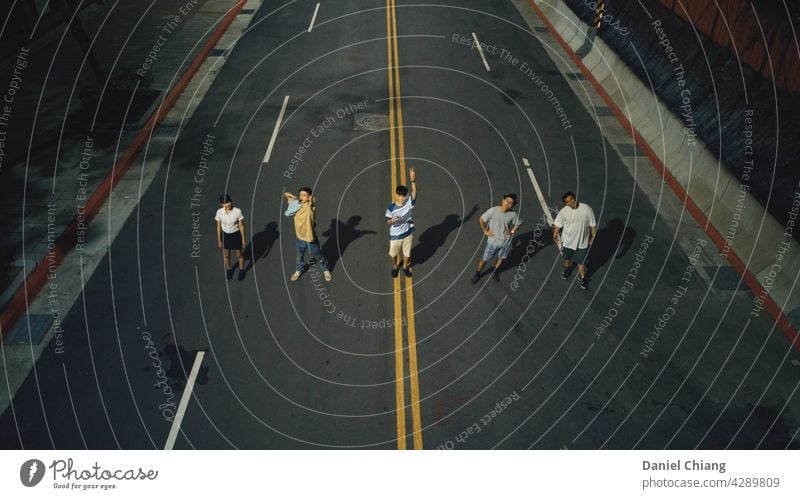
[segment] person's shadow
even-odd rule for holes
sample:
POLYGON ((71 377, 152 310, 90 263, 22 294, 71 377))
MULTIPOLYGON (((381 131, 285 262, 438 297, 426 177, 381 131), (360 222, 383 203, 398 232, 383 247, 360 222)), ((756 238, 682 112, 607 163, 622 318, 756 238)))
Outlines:
MULTIPOLYGON (((521 235, 514 237, 511 242, 512 246, 507 257, 499 270, 500 274, 509 270, 514 269, 523 263, 528 264, 538 252, 547 246, 553 243, 552 236, 552 230, 548 227, 537 228, 521 235), (528 259, 524 261, 526 254, 528 259)), ((495 261, 487 262, 490 267, 494 266, 495 261)))
POLYGON ((588 254, 588 274, 591 275, 605 265, 611 258, 620 259, 625 255, 632 245, 635 239, 636 233, 632 228, 626 227, 621 219, 617 218, 607 222, 607 227, 599 230, 588 254))
POLYGON ((356 228, 361 222, 362 216, 351 216, 346 223, 336 219, 331 219, 329 228, 322 235, 328 238, 321 248, 322 253, 327 259, 330 269, 333 270, 341 256, 343 255, 349 245, 357 239, 367 234, 376 234, 376 231, 368 231, 360 230, 356 228))
POLYGON ((248 271, 260 259, 266 257, 269 252, 272 248, 279 237, 278 226, 276 222, 269 222, 264 229, 264 230, 253 235, 247 247, 244 252, 244 257, 247 262, 245 271, 248 271))
POLYGON ((445 244, 450 233, 460 227, 474 215, 478 209, 478 205, 476 205, 461 219, 455 214, 448 214, 441 223, 432 226, 425 230, 418 238, 418 242, 414 247, 412 251, 412 265, 423 264, 433 256, 437 250, 445 244))

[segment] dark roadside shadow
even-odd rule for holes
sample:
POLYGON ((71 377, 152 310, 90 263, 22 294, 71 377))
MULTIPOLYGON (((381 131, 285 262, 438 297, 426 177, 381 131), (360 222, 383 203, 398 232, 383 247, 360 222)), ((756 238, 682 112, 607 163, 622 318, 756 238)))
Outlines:
POLYGON ((357 239, 367 234, 376 234, 376 231, 370 231, 360 230, 356 228, 362 221, 362 216, 351 216, 346 223, 336 219, 331 219, 329 228, 321 234, 328 238, 321 248, 322 253, 327 260, 331 270, 334 269, 338 261, 345 252, 348 246, 357 239))
POLYGON ((476 205, 461 219, 455 214, 448 214, 441 223, 432 226, 427 229, 419 236, 417 244, 412 248, 412 265, 423 264, 433 256, 439 248, 443 247, 450 233, 457 229, 470 219, 478 211, 478 205, 476 205))
POLYGON ((632 245, 635 239, 636 233, 632 228, 626 227, 620 218, 609 220, 606 227, 598 230, 597 236, 590 249, 588 256, 588 275, 591 276, 608 262, 611 258, 618 259, 622 258, 628 251, 632 245))
POLYGON ((266 257, 279 237, 278 226, 276 222, 269 222, 264 229, 264 230, 253 235, 248 245, 244 251, 244 256, 246 263, 245 271, 249 271, 259 259, 266 257))
MULTIPOLYGON (((512 246, 508 256, 501 266, 498 272, 501 274, 506 271, 515 269, 523 263, 528 264, 534 257, 538 253, 553 242, 551 229, 547 228, 541 229, 537 228, 514 238, 511 242, 512 246)), ((490 270, 495 262, 487 262, 487 266, 490 270)))

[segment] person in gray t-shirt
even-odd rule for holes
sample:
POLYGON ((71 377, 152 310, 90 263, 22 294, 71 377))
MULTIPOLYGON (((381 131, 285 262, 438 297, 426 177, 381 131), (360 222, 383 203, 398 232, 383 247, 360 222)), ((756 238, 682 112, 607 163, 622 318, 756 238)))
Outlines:
POLYGON ((499 206, 495 206, 487 210, 479 219, 480 228, 488 238, 483 257, 479 259, 476 272, 471 280, 472 284, 477 283, 481 276, 482 271, 487 261, 495 260, 493 276, 494 280, 499 282, 499 268, 507 257, 510 250, 512 237, 520 228, 522 221, 516 212, 512 211, 517 199, 516 194, 505 194, 499 206))

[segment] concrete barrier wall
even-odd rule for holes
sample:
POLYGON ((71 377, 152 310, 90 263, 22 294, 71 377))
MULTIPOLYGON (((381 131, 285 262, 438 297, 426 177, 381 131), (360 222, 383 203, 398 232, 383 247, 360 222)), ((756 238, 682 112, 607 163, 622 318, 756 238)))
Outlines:
MULTIPOLYGON (((689 140, 684 123, 661 102, 654 91, 640 80, 603 40, 597 37, 591 50, 583 59, 584 64, 670 172, 723 237, 735 231, 730 246, 787 316, 800 308, 800 294, 795 289, 795 282, 800 272, 800 245, 791 237, 785 237, 785 229, 754 196, 747 192, 742 193, 741 183, 714 156, 699 139, 689 140)), ((574 52, 583 45, 588 27, 562 0, 533 0, 574 52)))

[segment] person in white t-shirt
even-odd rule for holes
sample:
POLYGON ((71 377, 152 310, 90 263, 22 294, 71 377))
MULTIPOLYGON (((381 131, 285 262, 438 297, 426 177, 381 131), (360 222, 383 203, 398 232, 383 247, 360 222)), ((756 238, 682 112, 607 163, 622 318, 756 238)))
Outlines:
POLYGON ((500 267, 509 254, 513 235, 520 230, 522 221, 517 213, 511 210, 517 203, 517 197, 515 193, 504 194, 499 206, 490 207, 478 220, 481 230, 487 238, 484 254, 478 261, 476 272, 470 280, 473 285, 477 283, 481 277, 486 262, 490 262, 493 266, 492 278, 499 283, 500 267))
POLYGON ((573 260, 578 264, 579 284, 582 289, 588 289, 588 277, 586 273, 586 262, 589 251, 597 232, 597 224, 593 210, 588 204, 578 202, 574 193, 568 192, 561 197, 566 206, 560 210, 554 221, 554 233, 553 238, 556 245, 560 248, 564 263, 564 268, 562 274, 562 279, 568 279, 573 269, 573 260))
POLYGON ((215 218, 217 230, 217 239, 218 247, 223 249, 223 257, 226 270, 226 276, 229 281, 233 275, 233 270, 231 260, 231 251, 235 251, 238 260, 239 266, 238 280, 243 280, 245 275, 243 249, 247 244, 242 212, 238 207, 234 207, 230 195, 226 194, 220 196, 220 203, 221 207, 217 210, 215 218))

